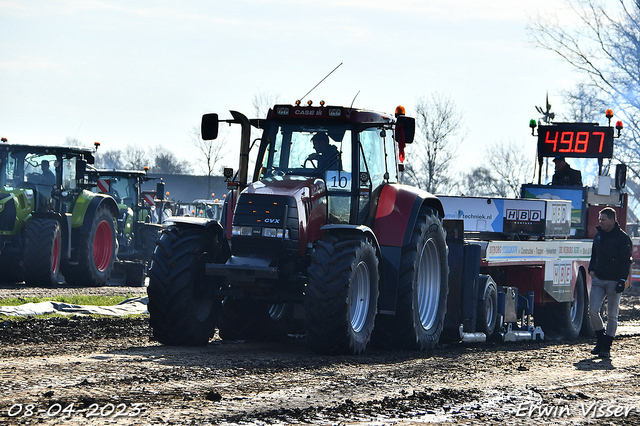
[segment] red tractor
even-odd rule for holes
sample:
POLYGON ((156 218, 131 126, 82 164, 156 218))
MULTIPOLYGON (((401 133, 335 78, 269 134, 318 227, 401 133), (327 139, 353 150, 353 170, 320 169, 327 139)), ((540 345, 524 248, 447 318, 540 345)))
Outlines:
POLYGON ((388 347, 425 351, 436 346, 443 328, 448 292, 448 266, 442 203, 434 196, 419 189, 397 183, 405 144, 413 142, 416 121, 398 111, 395 115, 345 107, 292 105, 275 105, 264 119, 251 120, 232 110, 232 119, 219 120, 217 114, 206 114, 202 120, 202 137, 206 140, 216 139, 220 121, 242 125, 240 164, 236 179, 232 180, 220 222, 204 218, 174 217, 157 242, 150 269, 149 300, 150 323, 156 340, 169 345, 206 345, 218 327, 221 339, 273 339, 285 336, 299 320, 304 320, 306 339, 314 352, 329 354, 359 354, 372 342, 388 347), (253 179, 248 181, 251 126, 262 129, 253 179))

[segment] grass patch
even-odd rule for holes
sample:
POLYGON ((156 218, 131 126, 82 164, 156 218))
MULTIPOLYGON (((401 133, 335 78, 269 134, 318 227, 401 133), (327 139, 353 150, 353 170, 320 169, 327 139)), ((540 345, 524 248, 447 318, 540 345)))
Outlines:
POLYGON ((133 297, 145 296, 144 294, 134 295, 135 294, 104 296, 106 295, 96 295, 79 294, 75 295, 66 295, 39 297, 23 297, 0 299, 0 306, 17 306, 28 303, 37 303, 47 301, 53 301, 71 304, 80 305, 105 306, 110 306, 115 305, 133 297))

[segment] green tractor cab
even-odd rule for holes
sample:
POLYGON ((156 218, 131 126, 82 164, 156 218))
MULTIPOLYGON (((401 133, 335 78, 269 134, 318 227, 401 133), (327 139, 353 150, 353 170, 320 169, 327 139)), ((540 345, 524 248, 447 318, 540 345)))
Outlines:
POLYGON ((54 287, 64 279, 69 284, 80 286, 95 286, 104 285, 110 277, 117 251, 115 224, 118 208, 114 199, 106 195, 92 193, 86 189, 86 167, 95 161, 91 149, 75 147, 24 145, 1 143, 0 148, 0 266, 4 272, 2 279, 14 282, 24 281, 31 286, 54 287))
MULTIPOLYGON (((118 206, 117 227, 116 231, 119 247, 118 254, 112 279, 113 282, 122 281, 129 286, 144 286, 147 270, 156 241, 161 232, 162 228, 155 206, 145 202, 141 189, 143 183, 153 179, 148 177, 146 171, 112 170, 104 170, 88 169, 87 174, 91 191, 113 197, 118 206)), ((165 185, 160 181, 159 186, 165 185)))

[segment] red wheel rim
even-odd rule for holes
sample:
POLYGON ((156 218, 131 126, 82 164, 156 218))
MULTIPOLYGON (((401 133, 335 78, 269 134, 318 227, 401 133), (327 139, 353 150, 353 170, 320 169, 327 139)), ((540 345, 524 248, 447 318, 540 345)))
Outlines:
POLYGON ((98 226, 95 235, 93 248, 94 260, 96 268, 101 272, 107 269, 110 263, 112 256, 113 242, 111 228, 107 221, 101 221, 98 226))
POLYGON ((54 239, 52 253, 52 273, 56 274, 58 271, 59 259, 60 251, 59 242, 60 244, 60 239, 58 235, 56 235, 54 239))

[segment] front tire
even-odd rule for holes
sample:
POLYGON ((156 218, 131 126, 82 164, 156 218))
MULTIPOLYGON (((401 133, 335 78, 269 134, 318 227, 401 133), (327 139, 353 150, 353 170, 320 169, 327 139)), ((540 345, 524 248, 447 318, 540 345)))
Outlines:
POLYGON ((215 323, 219 310, 219 301, 211 293, 211 288, 206 285, 205 265, 210 258, 211 251, 215 246, 217 239, 213 238, 204 229, 192 228, 181 229, 171 226, 162 233, 152 257, 152 262, 149 271, 149 283, 147 291, 149 297, 148 308, 150 317, 149 321, 156 340, 165 345, 188 346, 201 346, 206 345, 215 332, 215 323))
POLYGON ((25 279, 25 283, 30 286, 54 288, 58 285, 59 277, 61 246, 61 230, 59 222, 53 219, 37 218, 33 218, 29 222, 26 228, 25 235, 24 269, 25 279))
POLYGON ((438 342, 443 329, 448 292, 448 267, 446 237, 441 220, 435 212, 428 208, 423 208, 414 226, 410 241, 402 250, 396 312, 394 316, 380 315, 376 326, 377 342, 384 346, 423 351, 433 349, 438 342))
POLYGON ((304 306, 306 334, 311 349, 318 353, 333 355, 338 354, 360 354, 365 350, 370 340, 376 317, 379 280, 378 256, 372 242, 364 236, 355 237, 327 234, 317 243, 316 249, 311 256, 311 264, 308 270, 309 279, 304 306))

